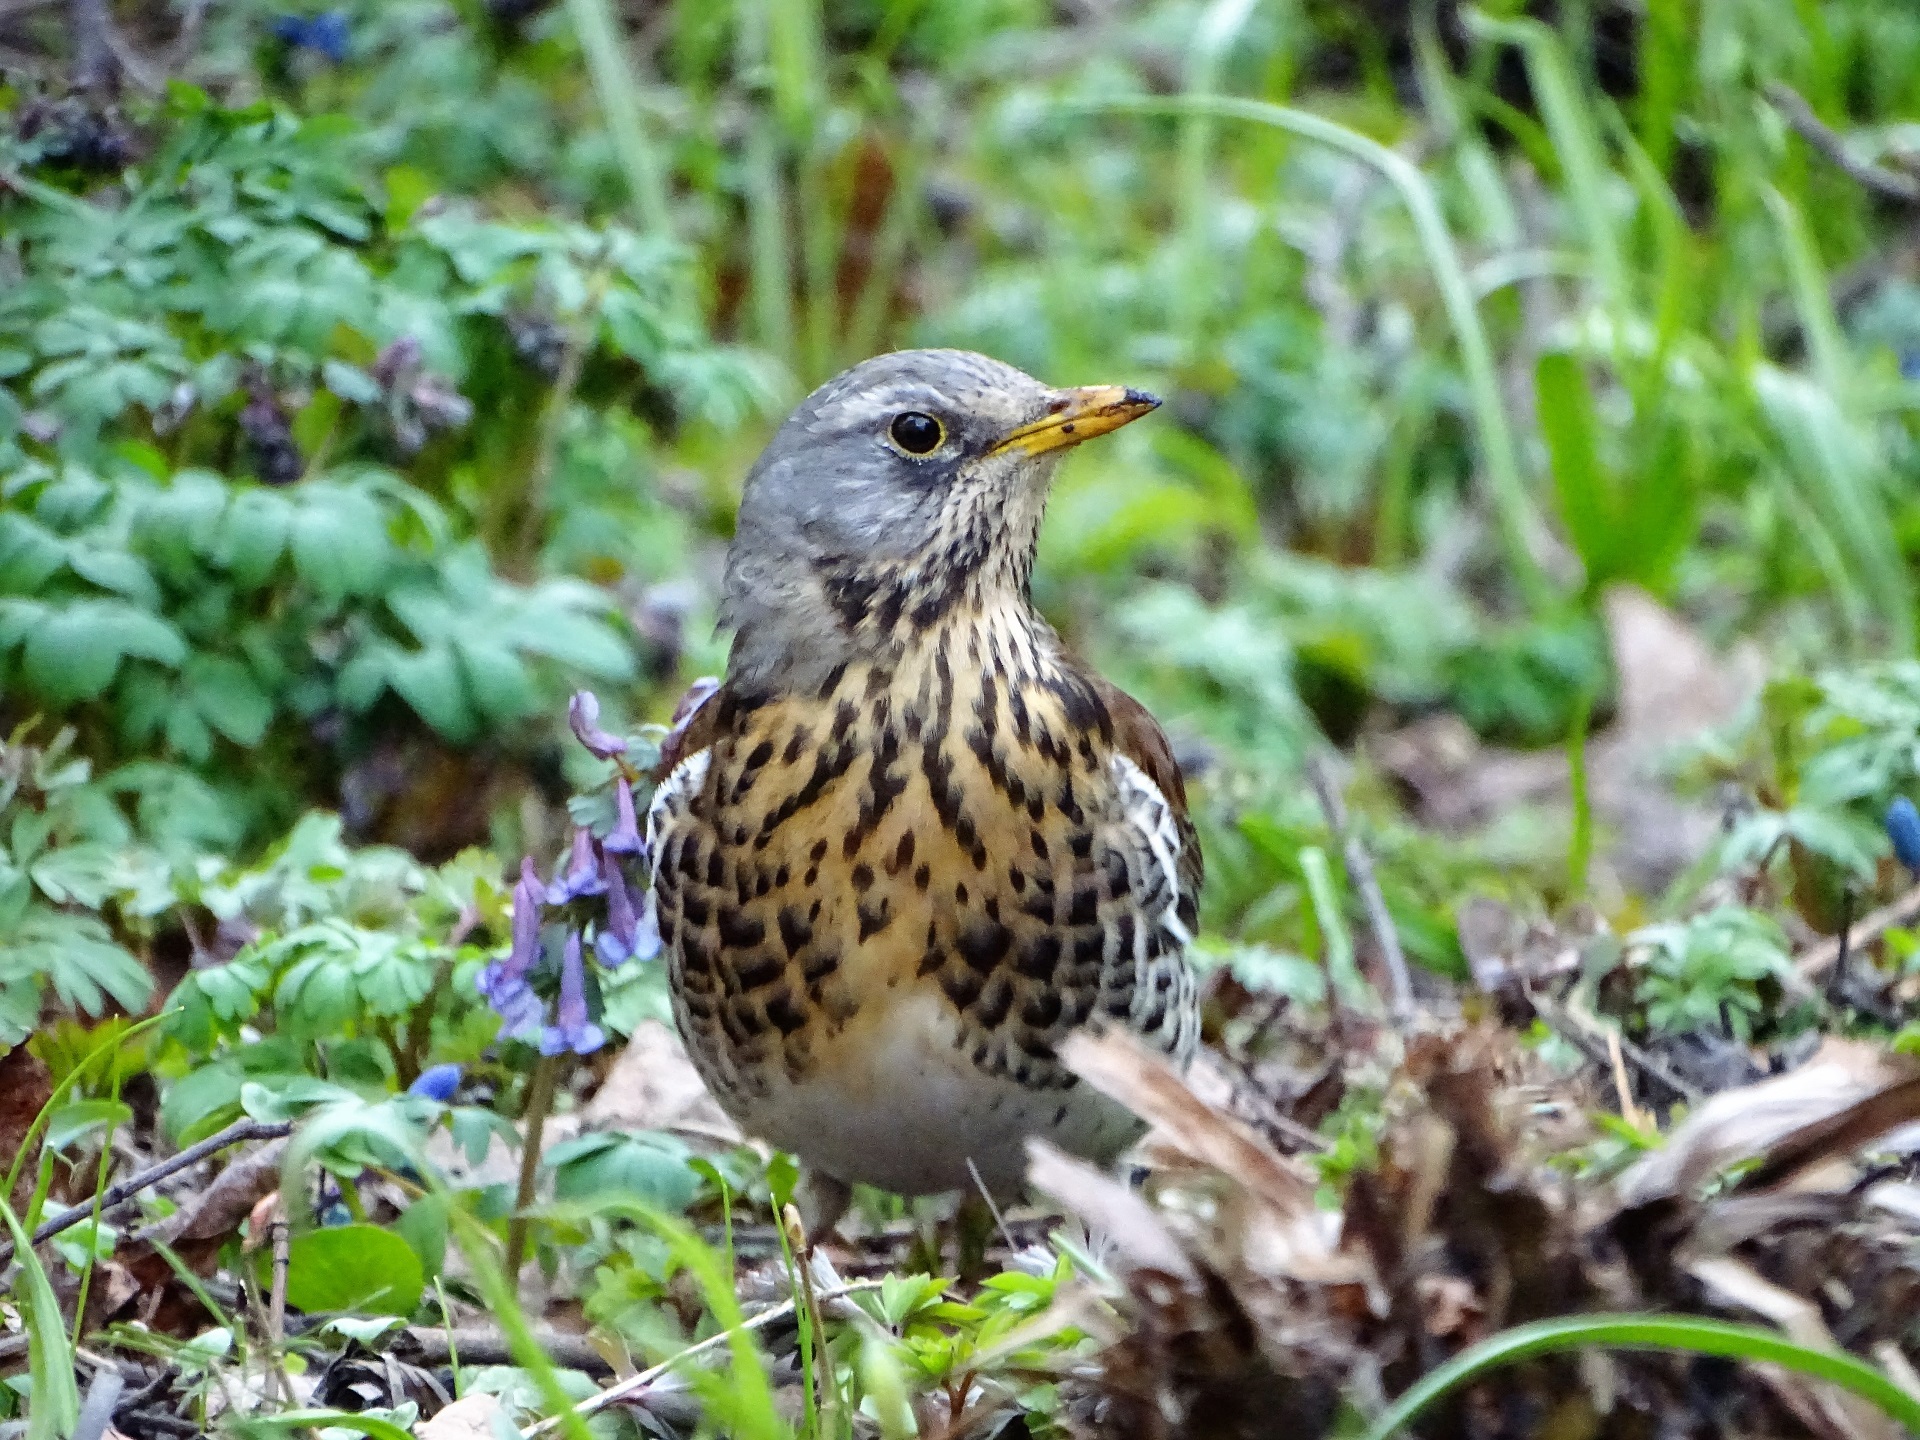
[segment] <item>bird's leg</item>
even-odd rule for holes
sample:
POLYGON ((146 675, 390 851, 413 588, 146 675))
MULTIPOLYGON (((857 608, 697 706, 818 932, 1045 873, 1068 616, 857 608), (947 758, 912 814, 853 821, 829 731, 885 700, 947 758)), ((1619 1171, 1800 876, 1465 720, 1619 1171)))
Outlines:
POLYGON ((987 1251, 999 1228, 999 1219, 990 1200, 980 1191, 970 1191, 964 1194, 954 1220, 957 1255, 957 1273, 961 1281, 972 1284, 983 1280, 988 1276, 987 1251))
POLYGON ((817 1244, 829 1236, 849 1209, 852 1192, 849 1184, 810 1167, 803 1175, 794 1195, 810 1244, 817 1244))

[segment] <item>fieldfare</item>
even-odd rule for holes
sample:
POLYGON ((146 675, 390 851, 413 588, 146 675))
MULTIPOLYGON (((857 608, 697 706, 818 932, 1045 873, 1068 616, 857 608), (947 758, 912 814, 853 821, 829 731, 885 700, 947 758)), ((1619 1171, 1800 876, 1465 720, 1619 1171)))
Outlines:
POLYGON ((925 349, 884 355, 851 368, 810 395, 780 428, 747 479, 727 566, 722 622, 735 630, 727 676, 672 744, 648 821, 654 881, 678 1024, 705 1084, 744 1129, 798 1155, 832 1218, 853 1182, 916 1195, 971 1187, 976 1176, 997 1197, 1019 1190, 1029 1135, 1104 1164, 1138 1138, 1137 1121, 1063 1068, 1055 1048, 1075 1028, 1119 1024, 1184 1065, 1198 1043, 1197 987, 1181 953, 1195 926, 1202 866, 1180 776, 1163 733, 1142 705, 1077 662, 1031 604, 1029 581, 1049 483, 1064 450, 1153 410, 1155 398, 1117 385, 1058 390, 977 353, 925 349))

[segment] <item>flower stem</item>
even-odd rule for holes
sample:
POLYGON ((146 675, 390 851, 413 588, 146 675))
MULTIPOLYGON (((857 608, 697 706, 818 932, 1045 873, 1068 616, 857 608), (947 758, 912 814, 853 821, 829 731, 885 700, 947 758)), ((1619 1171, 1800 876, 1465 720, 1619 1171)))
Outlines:
POLYGON ((528 1213, 535 1200, 544 1126, 551 1109, 563 1060, 568 1057, 564 1054, 539 1056, 532 1074, 522 1115, 525 1128, 515 1208, 509 1222, 506 1252, 506 1272, 515 1285, 526 1254, 529 1225, 528 1213))

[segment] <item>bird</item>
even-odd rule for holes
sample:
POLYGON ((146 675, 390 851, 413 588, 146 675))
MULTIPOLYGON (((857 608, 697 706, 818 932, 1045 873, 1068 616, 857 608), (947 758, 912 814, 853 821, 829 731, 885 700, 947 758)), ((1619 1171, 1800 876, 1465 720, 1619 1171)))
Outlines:
POLYGON ((839 1218, 856 1183, 911 1196, 983 1189, 993 1202, 1020 1195, 1030 1137, 1106 1165, 1139 1139, 1141 1122, 1062 1065, 1059 1046, 1074 1031, 1120 1026, 1183 1067, 1200 1040, 1196 981, 1183 953, 1195 929, 1203 866, 1180 772, 1164 733, 1144 706, 1077 660, 1034 606, 1030 583, 1050 482, 1066 450, 1146 415, 1160 401, 1124 385, 1052 388, 1002 361, 960 350, 890 352, 855 365, 810 394, 779 427, 746 479, 727 559, 720 622, 733 633, 725 677, 671 737, 647 817, 651 878, 676 1019, 695 1069, 741 1129, 795 1155, 807 1169, 818 1230, 839 1218))

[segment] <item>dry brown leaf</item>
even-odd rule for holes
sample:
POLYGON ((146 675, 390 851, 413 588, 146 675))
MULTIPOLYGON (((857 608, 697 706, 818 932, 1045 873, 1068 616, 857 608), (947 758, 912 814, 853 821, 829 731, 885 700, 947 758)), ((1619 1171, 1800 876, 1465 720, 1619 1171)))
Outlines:
POLYGON ((1199 1098, 1167 1061, 1125 1032, 1110 1029, 1098 1035, 1081 1032, 1070 1036, 1060 1049, 1064 1064, 1094 1087, 1160 1129, 1162 1140, 1237 1182, 1269 1206, 1284 1211, 1311 1213, 1315 1205, 1313 1184, 1293 1168, 1242 1121, 1199 1098))
MULTIPOLYGON (((1661 1148, 1637 1162, 1617 1181, 1616 1194, 1625 1209, 1686 1195, 1708 1177, 1732 1163, 1765 1155, 1803 1131, 1810 1137, 1822 1127, 1832 1126, 1853 1106, 1898 1081, 1899 1073, 1886 1053, 1849 1041, 1829 1038, 1809 1062, 1788 1073, 1717 1094, 1692 1111, 1661 1148)), ((1813 1153, 1804 1139, 1793 1153, 1804 1157, 1813 1153)))
POLYGON ((1097 1168, 1067 1154, 1043 1139, 1035 1138, 1028 1141, 1030 1185, 1054 1199, 1094 1231, 1111 1241, 1129 1269, 1157 1269, 1192 1283, 1199 1281, 1196 1269, 1143 1197, 1097 1168))
POLYGON ((497 1395, 481 1393, 467 1396, 454 1401, 417 1426, 414 1433, 418 1440, 495 1440, 495 1419, 506 1414, 497 1395))

